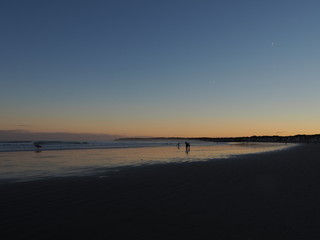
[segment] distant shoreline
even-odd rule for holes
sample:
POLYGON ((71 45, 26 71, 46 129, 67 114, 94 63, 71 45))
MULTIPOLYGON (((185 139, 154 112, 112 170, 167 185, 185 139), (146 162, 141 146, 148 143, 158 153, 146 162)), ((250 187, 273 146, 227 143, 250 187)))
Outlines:
POLYGON ((200 137, 194 138, 172 137, 152 137, 148 138, 144 137, 128 138, 119 138, 114 140, 117 141, 143 141, 166 140, 194 140, 214 142, 268 142, 291 143, 320 143, 320 134, 308 135, 298 134, 300 135, 286 136, 261 136, 239 137, 224 137, 220 138, 200 137))

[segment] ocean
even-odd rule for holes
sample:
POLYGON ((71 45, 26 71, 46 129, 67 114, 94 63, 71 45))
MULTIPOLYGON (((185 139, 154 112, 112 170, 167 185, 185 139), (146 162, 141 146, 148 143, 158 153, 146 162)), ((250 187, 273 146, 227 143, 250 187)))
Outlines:
POLYGON ((180 142, 180 146, 178 146, 178 140, 156 140, 152 141, 117 141, 95 142, 91 141, 87 142, 69 141, 40 141, 36 143, 42 146, 37 150, 32 141, 4 141, 0 142, 0 183, 23 181, 27 181, 52 177, 80 176, 93 175, 104 177, 111 171, 120 171, 124 167, 134 167, 151 164, 160 164, 205 161, 220 159, 226 159, 238 155, 281 150, 293 146, 292 144, 274 143, 219 143, 200 141, 190 141, 190 151, 186 151, 184 142, 180 142))

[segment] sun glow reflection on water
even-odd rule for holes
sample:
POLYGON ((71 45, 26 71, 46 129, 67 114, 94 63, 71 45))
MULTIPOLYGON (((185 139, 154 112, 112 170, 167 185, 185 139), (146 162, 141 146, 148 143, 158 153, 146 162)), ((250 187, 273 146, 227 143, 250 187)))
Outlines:
POLYGON ((94 174, 101 170, 105 171, 109 170, 113 170, 118 167, 129 166, 137 166, 149 164, 203 161, 218 159, 226 159, 232 156, 237 155, 279 150, 292 146, 278 143, 248 143, 244 144, 233 144, 205 146, 191 146, 191 150, 187 153, 183 144, 180 148, 170 145, 171 146, 139 148, 105 149, 67 150, 60 151, 58 150, 53 151, 31 152, 6 152, 0 153, 0 181, 8 182, 13 181, 23 181, 48 177, 67 176, 79 176, 83 175, 94 174))

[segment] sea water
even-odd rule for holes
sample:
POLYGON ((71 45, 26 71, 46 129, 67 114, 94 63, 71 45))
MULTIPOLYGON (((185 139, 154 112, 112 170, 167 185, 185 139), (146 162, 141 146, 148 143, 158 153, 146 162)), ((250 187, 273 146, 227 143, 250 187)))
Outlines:
POLYGON ((49 177, 72 176, 81 176, 94 174, 111 171, 118 171, 125 166, 138 166, 150 164, 190 162, 199 161, 207 161, 217 159, 226 159, 236 155, 258 153, 260 152, 282 150, 293 145, 290 144, 274 143, 219 143, 200 141, 190 141, 191 145, 190 151, 187 152, 183 141, 178 146, 179 140, 157 140, 153 141, 120 141, 98 142, 77 142, 55 141, 43 141, 38 143, 43 147, 36 151, 34 146, 34 142, 22 141, 0 142, 0 183, 20 181, 25 181, 49 177))

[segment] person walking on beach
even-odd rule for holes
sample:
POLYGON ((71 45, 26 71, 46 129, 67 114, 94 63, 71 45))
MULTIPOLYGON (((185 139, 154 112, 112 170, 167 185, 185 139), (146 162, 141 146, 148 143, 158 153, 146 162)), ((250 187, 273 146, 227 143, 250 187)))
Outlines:
POLYGON ((187 154, 190 150, 190 143, 186 142, 185 141, 186 149, 187 154))
POLYGON ((34 145, 36 148, 36 152, 39 152, 40 151, 40 147, 41 148, 43 147, 38 143, 35 142, 34 145))

